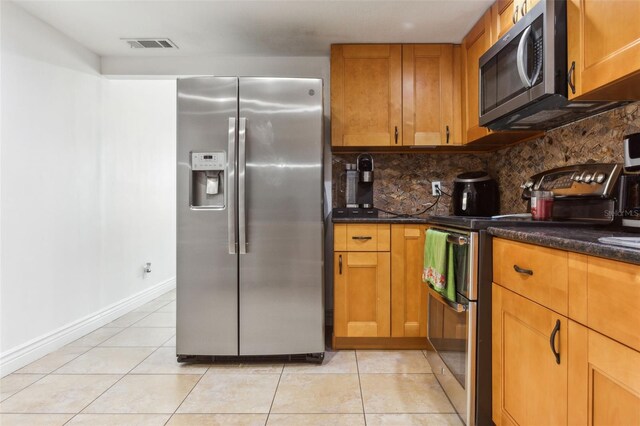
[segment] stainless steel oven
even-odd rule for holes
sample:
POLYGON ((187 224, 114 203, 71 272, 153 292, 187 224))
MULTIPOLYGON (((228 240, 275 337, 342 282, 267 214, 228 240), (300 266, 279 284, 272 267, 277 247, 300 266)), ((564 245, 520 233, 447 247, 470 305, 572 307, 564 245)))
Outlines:
POLYGON ((455 268, 456 301, 449 301, 430 287, 428 295, 428 339, 434 350, 426 352, 435 375, 460 416, 467 426, 474 425, 476 416, 476 382, 477 338, 478 254, 478 233, 442 227, 433 227, 433 229, 448 233, 447 243, 453 245, 455 268))

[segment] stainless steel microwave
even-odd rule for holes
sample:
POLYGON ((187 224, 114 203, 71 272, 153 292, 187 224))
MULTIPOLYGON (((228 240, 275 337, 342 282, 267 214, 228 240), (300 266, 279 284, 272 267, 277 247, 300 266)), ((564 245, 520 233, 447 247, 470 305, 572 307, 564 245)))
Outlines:
POLYGON ((479 124, 494 130, 548 130, 620 105, 625 102, 595 101, 568 101, 568 87, 574 83, 575 61, 567 70, 567 2, 563 0, 541 0, 479 59, 479 124))

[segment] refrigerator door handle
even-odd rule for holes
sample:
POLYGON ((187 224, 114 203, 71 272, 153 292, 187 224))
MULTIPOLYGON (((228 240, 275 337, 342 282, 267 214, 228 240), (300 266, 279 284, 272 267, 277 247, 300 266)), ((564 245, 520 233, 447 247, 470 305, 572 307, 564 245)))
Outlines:
POLYGON ((228 165, 227 173, 228 201, 228 244, 229 254, 237 254, 238 250, 237 233, 236 202, 236 184, 235 180, 236 176, 236 117, 229 117, 228 136, 228 152, 229 154, 227 159, 228 165))
POLYGON ((246 118, 242 117, 239 118, 238 147, 239 154, 238 159, 238 202, 239 254, 247 254, 246 224, 246 205, 245 207, 246 196, 245 186, 246 172, 246 118))

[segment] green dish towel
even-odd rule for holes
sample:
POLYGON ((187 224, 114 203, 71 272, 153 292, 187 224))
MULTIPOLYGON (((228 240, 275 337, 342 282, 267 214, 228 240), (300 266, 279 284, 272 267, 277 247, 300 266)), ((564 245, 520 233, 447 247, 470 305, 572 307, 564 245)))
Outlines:
POLYGON ((452 301, 456 301, 455 290, 455 266, 453 246, 447 243, 448 233, 430 229, 426 231, 426 236, 424 250, 424 264, 422 280, 430 285, 435 290, 446 298, 452 301))

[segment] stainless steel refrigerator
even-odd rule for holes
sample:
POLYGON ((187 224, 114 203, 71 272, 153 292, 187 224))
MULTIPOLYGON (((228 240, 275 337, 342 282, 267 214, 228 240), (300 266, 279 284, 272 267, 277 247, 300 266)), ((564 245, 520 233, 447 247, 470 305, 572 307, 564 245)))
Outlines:
POLYGON ((177 353, 179 362, 198 356, 302 355, 311 360, 321 362, 324 349, 323 265, 323 102, 322 79, 198 77, 178 79, 177 90, 177 353))

